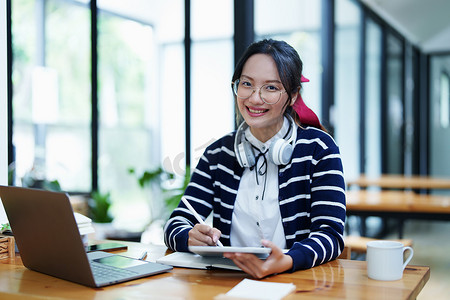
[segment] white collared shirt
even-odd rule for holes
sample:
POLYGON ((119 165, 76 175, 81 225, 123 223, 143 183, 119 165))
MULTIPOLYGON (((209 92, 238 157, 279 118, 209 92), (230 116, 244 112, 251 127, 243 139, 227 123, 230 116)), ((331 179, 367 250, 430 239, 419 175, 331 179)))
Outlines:
POLYGON ((285 137, 289 130, 290 123, 285 116, 282 128, 279 132, 267 142, 263 143, 253 136, 249 128, 245 130, 245 138, 257 149, 253 149, 255 154, 256 164, 253 168, 246 168, 242 175, 237 195, 232 217, 230 239, 231 246, 261 246, 261 239, 266 239, 271 241, 281 248, 286 248, 286 241, 282 224, 278 198, 278 166, 273 163, 268 157, 268 150, 272 142, 285 137), (261 153, 265 153, 267 164, 265 167, 263 157, 257 157, 261 153))

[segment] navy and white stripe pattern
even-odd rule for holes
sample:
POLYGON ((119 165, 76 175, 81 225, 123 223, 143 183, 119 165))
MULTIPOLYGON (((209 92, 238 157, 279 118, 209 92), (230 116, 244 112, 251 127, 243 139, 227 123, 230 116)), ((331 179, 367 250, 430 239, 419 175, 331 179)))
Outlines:
MULTIPOLYGON (((287 165, 279 167, 279 205, 289 254, 293 259, 293 270, 310 268, 336 258, 341 253, 344 246, 343 235, 346 212, 345 195, 345 186, 342 163, 338 148, 331 136, 320 130, 310 127, 298 129, 297 138, 292 161, 287 165)), ((204 220, 213 211, 213 225, 222 232, 221 241, 225 246, 230 245, 230 235, 232 214, 241 176, 244 170, 237 162, 233 148, 235 133, 232 133, 215 142, 206 149, 197 166, 185 193, 186 198, 204 220)), ((197 223, 194 217, 182 202, 171 215, 165 227, 165 243, 171 249, 177 251, 188 251, 188 231, 197 223)))

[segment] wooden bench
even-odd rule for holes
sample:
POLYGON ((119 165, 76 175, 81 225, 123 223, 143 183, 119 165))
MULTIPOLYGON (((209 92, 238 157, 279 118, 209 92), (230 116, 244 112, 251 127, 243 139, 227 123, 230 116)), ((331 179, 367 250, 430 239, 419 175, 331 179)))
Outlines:
MULTIPOLYGON (((349 248, 350 252, 354 252, 360 254, 366 253, 367 249, 367 244, 368 242, 377 240, 377 239, 359 236, 350 235, 350 236, 345 237, 344 240, 345 246, 349 248)), ((396 241, 401 242, 404 246, 408 246, 412 247, 413 243, 414 242, 410 239, 392 239, 392 241, 396 241)))

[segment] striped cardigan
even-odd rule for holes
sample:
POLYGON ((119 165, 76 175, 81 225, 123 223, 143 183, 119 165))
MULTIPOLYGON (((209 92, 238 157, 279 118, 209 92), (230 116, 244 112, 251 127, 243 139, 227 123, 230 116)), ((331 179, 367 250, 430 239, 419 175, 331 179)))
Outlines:
MULTIPOLYGON (((338 147, 330 136, 322 131, 311 127, 303 128, 299 127, 292 161, 287 165, 279 167, 279 204, 287 246, 290 250, 286 253, 293 258, 293 271, 310 268, 336 258, 342 251, 344 245, 343 235, 346 212, 345 199, 345 185, 341 160, 338 147)), ((230 245, 230 237, 232 214, 241 176, 244 170, 237 162, 234 151, 235 131, 216 141, 206 149, 197 166, 185 191, 185 197, 204 220, 213 211, 213 225, 222 232, 220 239, 225 246, 230 245)), ((182 201, 171 215, 164 228, 164 239, 167 246, 174 251, 188 251, 188 232, 197 222, 182 201)))

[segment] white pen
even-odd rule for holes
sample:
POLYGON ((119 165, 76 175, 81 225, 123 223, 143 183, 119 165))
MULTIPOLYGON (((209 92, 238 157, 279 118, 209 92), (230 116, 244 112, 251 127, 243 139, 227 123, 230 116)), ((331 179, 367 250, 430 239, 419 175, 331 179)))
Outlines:
MULTIPOLYGON (((186 206, 189 210, 194 216, 200 224, 205 224, 205 223, 198 214, 188 201, 183 197, 181 197, 181 199, 186 206)), ((218 239, 217 244, 218 246, 223 247, 223 244, 218 239)))
POLYGON ((144 251, 139 258, 139 260, 145 260, 147 256, 147 251, 144 251))

